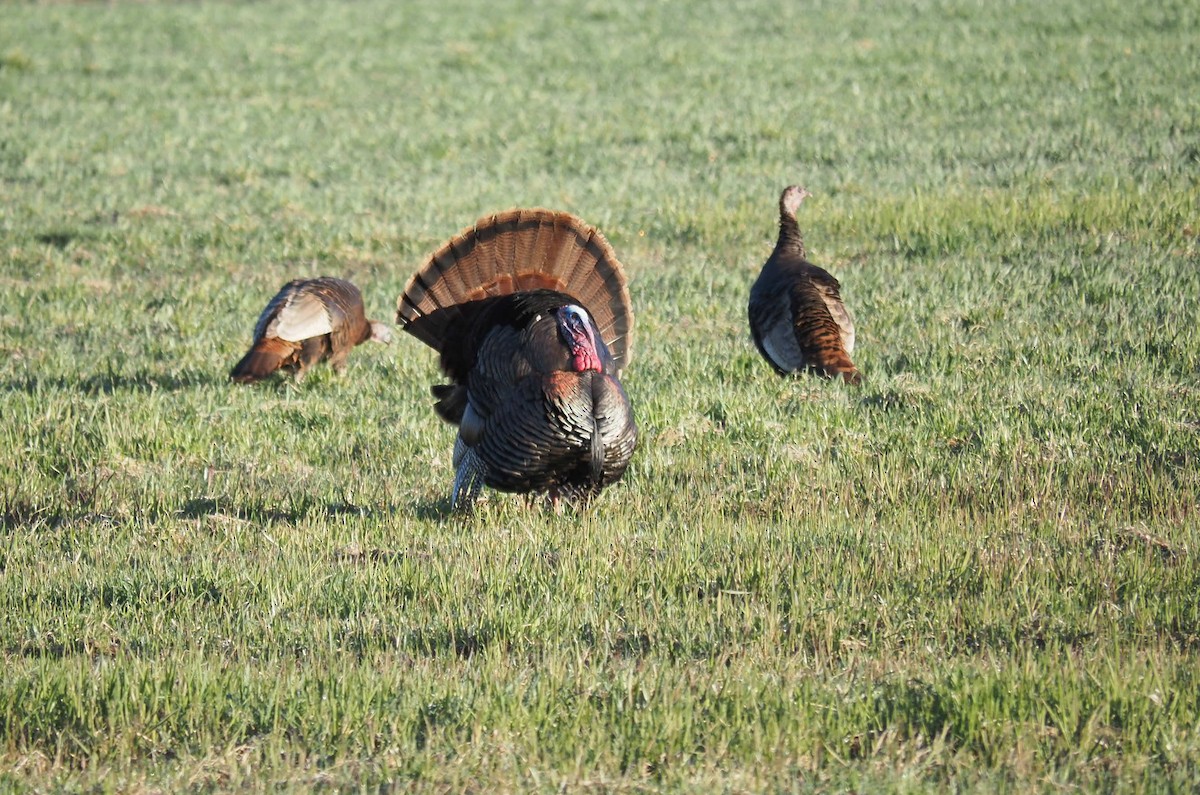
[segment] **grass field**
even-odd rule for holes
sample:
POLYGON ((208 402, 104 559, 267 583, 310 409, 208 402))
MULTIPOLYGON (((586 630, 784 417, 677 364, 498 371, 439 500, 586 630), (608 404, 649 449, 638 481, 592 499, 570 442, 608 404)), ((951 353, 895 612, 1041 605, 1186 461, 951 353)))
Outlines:
POLYGON ((13 4, 0 11, 0 791, 117 792, 400 788, 420 792, 1196 791, 1200 784, 1200 14, 1193 1, 638 2, 365 3, 13 4), (446 514, 453 430, 432 413, 435 356, 413 338, 358 349, 342 379, 323 367, 304 382, 235 388, 226 379, 267 299, 291 277, 331 273, 360 283, 371 314, 392 321, 396 297, 424 256, 481 214, 524 204, 571 210, 602 229, 627 266, 637 318, 634 360, 625 380, 642 436, 627 476, 585 512, 557 514, 500 494, 469 518, 446 514), (857 323, 863 387, 775 377, 751 346, 744 312, 750 285, 774 241, 778 192, 793 181, 813 191, 800 216, 812 257, 838 277, 857 323))

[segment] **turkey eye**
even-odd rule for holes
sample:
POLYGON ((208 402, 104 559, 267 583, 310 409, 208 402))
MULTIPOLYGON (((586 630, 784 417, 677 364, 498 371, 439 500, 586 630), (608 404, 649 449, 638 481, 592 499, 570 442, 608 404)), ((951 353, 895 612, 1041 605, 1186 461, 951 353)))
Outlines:
POLYGON ((587 332, 588 320, 584 310, 577 306, 571 305, 564 308, 565 321, 568 327, 576 334, 583 334, 590 336, 587 332))

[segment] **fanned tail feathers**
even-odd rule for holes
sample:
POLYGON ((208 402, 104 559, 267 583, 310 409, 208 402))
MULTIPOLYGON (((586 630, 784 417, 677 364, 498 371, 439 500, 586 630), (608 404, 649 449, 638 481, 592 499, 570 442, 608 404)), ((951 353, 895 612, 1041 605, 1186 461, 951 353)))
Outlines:
POLYGON ((623 267, 601 233, 570 213, 535 208, 514 210, 483 217, 434 252, 424 266, 410 279, 398 303, 397 321, 425 343, 440 351, 449 329, 465 319, 459 305, 485 298, 542 288, 569 294, 590 312, 620 371, 624 369, 630 361, 633 318, 623 267))

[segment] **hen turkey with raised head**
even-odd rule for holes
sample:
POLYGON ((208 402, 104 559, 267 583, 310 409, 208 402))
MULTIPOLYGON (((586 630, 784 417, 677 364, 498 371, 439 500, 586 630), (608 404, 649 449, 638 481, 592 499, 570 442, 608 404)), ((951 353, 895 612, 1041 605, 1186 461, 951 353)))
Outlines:
POLYGON ((779 234, 775 247, 751 289, 748 312, 753 339, 761 355, 781 374, 809 371, 857 385, 862 376, 850 358, 855 344, 854 323, 842 300, 839 281, 822 268, 809 262, 796 214, 803 200, 811 195, 805 188, 793 184, 782 192, 779 204, 779 234))
POLYGON ((409 282, 399 301, 397 319, 404 329, 439 352, 441 367, 451 383, 432 387, 438 416, 459 426, 452 459, 456 472, 451 498, 456 508, 469 508, 484 486, 507 492, 548 494, 551 500, 587 501, 623 475, 637 443, 637 431, 630 404, 618 378, 629 361, 633 317, 623 269, 602 234, 571 214, 541 209, 521 209, 484 217, 440 248, 409 282))
POLYGON ((230 372, 231 380, 241 383, 258 382, 279 369, 294 373, 297 381, 302 380, 309 367, 327 358, 336 372, 343 372, 349 352, 357 345, 369 340, 391 343, 391 329, 382 322, 367 320, 360 289, 349 281, 331 277, 294 280, 284 285, 268 304, 258 319, 250 349, 230 372))

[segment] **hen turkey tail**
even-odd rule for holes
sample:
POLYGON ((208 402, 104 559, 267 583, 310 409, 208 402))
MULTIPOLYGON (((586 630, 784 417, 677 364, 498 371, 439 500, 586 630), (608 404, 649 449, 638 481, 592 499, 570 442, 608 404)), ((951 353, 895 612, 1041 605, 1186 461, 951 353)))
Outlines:
POLYGON ((483 217, 439 248, 410 280, 398 302, 397 321, 420 340, 440 351, 447 334, 466 319, 459 306, 482 299, 542 288, 565 293, 585 307, 592 316, 620 372, 628 366, 631 355, 633 316, 623 267, 601 232, 570 213, 535 208, 511 210, 483 217))
POLYGON ((257 342, 235 366, 230 373, 230 380, 240 383, 253 383, 266 378, 285 364, 296 353, 297 345, 277 338, 266 338, 257 342))

